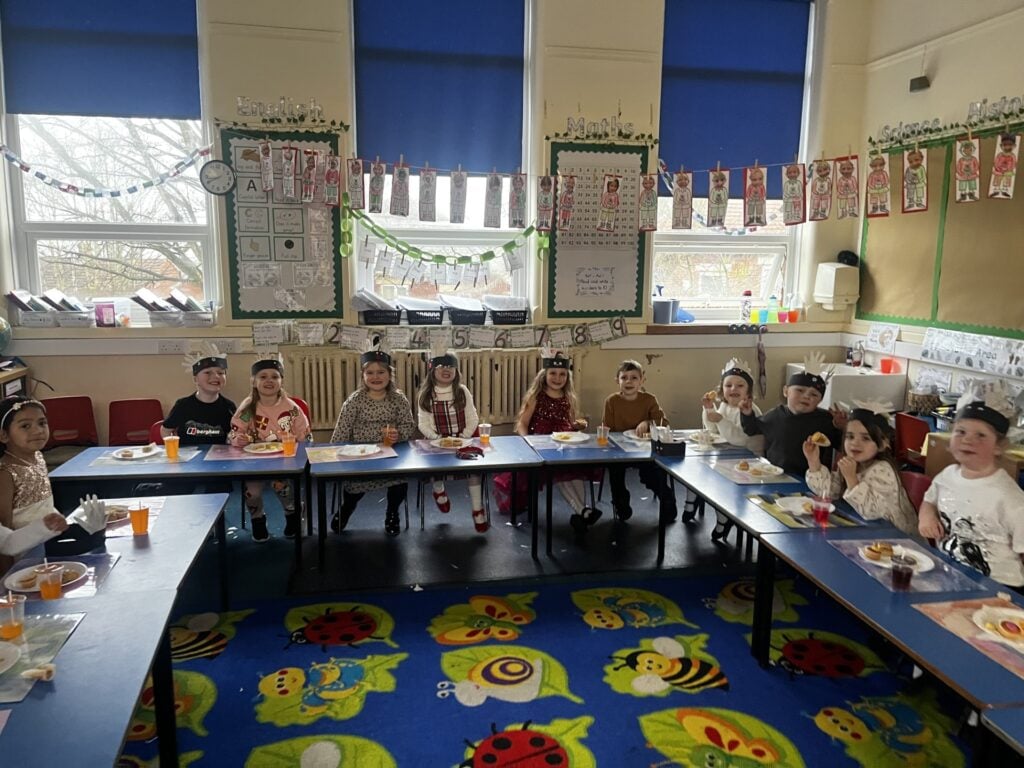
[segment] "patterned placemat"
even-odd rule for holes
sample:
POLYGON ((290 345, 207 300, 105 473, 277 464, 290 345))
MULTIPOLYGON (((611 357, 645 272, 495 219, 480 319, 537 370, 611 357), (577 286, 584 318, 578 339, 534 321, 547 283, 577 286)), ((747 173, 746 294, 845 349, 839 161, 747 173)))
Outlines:
POLYGON ((712 466, 714 470, 734 483, 746 485, 758 485, 792 483, 799 483, 797 479, 785 474, 757 475, 740 468, 745 465, 752 469, 762 471, 766 468, 772 466, 767 460, 755 458, 746 458, 744 459, 724 459, 716 461, 712 466))
POLYGON ((21 650, 20 656, 13 666, 0 675, 0 703, 7 704, 19 702, 24 699, 36 681, 22 677, 21 673, 52 661, 84 616, 84 612, 71 614, 37 615, 27 616, 21 637, 11 643, 21 650))
POLYGON ((89 466, 93 467, 102 466, 124 466, 134 464, 147 464, 145 465, 180 463, 189 461, 195 458, 201 451, 197 448, 184 447, 179 449, 179 457, 173 460, 167 458, 166 454, 161 451, 149 457, 134 459, 119 459, 114 457, 115 451, 105 453, 91 462, 89 466))
POLYGON ((999 634, 984 629, 975 622, 975 615, 985 607, 1005 611, 1009 614, 1019 617, 1024 617, 1024 610, 1001 596, 969 600, 925 603, 915 604, 913 607, 991 659, 1019 677, 1024 678, 1024 642, 1017 642, 1007 639, 1001 639, 999 634))
MULTIPOLYGON (((928 558, 935 563, 935 567, 929 571, 915 573, 912 578, 909 591, 920 592, 973 591, 983 589, 981 585, 957 569, 944 562, 935 550, 928 551, 921 545, 909 539, 888 540, 894 546, 898 545, 912 556, 928 558)), ((891 584, 891 569, 867 560, 861 554, 862 549, 878 540, 874 539, 852 540, 830 540, 828 543, 843 554, 890 591, 896 591, 891 584)))
MULTIPOLYGON (((746 497, 763 510, 790 528, 813 528, 820 527, 811 515, 799 515, 791 513, 779 506, 775 501, 782 495, 778 494, 751 494, 746 497)), ((829 519, 824 527, 854 527, 864 524, 835 511, 829 515, 829 519)), ((802 494, 791 494, 796 497, 802 497, 802 494)))
MULTIPOLYGON (((50 558, 53 562, 66 561, 80 562, 87 566, 86 577, 80 582, 63 588, 63 599, 91 597, 97 593, 98 589, 121 556, 117 553, 101 553, 99 554, 88 554, 57 558, 50 558)), ((43 558, 34 557, 24 559, 16 563, 3 577, 25 568, 42 564, 43 558)), ((29 601, 41 599, 38 592, 27 592, 26 595, 29 601)))
POLYGON ((397 452, 392 447, 382 448, 376 453, 360 456, 351 456, 338 454, 342 446, 334 445, 307 448, 306 457, 310 464, 331 463, 342 461, 360 461, 370 459, 392 458, 397 456, 397 452))

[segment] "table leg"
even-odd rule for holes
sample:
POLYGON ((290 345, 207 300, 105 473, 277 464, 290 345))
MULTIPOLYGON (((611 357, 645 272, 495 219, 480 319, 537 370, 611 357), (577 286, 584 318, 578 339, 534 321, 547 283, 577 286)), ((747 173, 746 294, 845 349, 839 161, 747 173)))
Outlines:
MULTIPOLYGON (((297 572, 301 566, 302 558, 302 540, 303 536, 302 527, 302 514, 300 509, 296 509, 295 514, 299 514, 298 524, 296 528, 295 543, 295 566, 297 572)), ((292 497, 295 501, 297 508, 299 505, 299 499, 303 498, 301 478, 297 476, 290 481, 292 486, 292 497)))
POLYGON ((220 583, 221 607, 222 611, 229 611, 229 573, 226 534, 225 512, 223 508, 217 518, 215 525, 218 552, 220 583))
POLYGON ((553 473, 545 469, 546 491, 546 523, 545 527, 546 545, 546 554, 552 556, 552 515, 553 473))
POLYGON ((531 555, 534 560, 538 560, 538 539, 539 533, 537 499, 537 470, 532 470, 527 473, 528 497, 528 501, 527 505, 528 509, 528 521, 531 525, 531 555))
POLYGON ((313 531, 313 519, 312 496, 312 478, 307 465, 307 470, 303 476, 303 482, 305 491, 304 504, 306 513, 307 535, 312 537, 313 531))
POLYGON ((745 551, 745 562, 751 562, 753 555, 753 546, 755 537, 752 532, 748 532, 745 551))
POLYGON ((153 683, 154 706, 159 750, 160 765, 178 766, 178 755, 172 667, 169 634, 166 628, 157 647, 151 671, 153 683))
MULTIPOLYGON (((510 507, 511 523, 512 527, 516 527, 517 521, 517 483, 518 473, 512 470, 511 475, 510 502, 510 507)), ((536 555, 536 547, 534 547, 534 555, 536 555)))
POLYGON ((657 562, 659 565, 664 562, 666 533, 666 519, 660 514, 660 510, 659 508, 658 519, 658 537, 657 562))
POLYGON ((775 555, 764 545, 759 547, 755 591, 755 598, 752 627, 751 650, 752 654, 762 668, 767 667, 769 662, 770 638, 772 622, 772 610, 774 590, 775 555))
POLYGON ((318 553, 318 558, 320 569, 324 568, 327 521, 326 481, 321 477, 317 482, 316 492, 317 500, 318 553))

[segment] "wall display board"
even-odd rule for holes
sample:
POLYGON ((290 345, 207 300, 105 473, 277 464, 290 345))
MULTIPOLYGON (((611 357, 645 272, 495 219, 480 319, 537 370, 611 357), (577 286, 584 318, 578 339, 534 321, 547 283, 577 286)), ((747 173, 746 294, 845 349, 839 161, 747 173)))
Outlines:
POLYGON ((329 133, 296 131, 268 132, 221 128, 222 158, 231 165, 238 179, 234 190, 226 196, 229 284, 234 319, 289 317, 327 317, 342 314, 342 273, 337 255, 340 242, 340 209, 324 204, 324 181, 327 154, 338 154, 338 136, 329 133), (311 202, 302 202, 303 195, 286 196, 286 190, 301 190, 305 151, 318 151, 319 160, 311 202), (273 169, 273 189, 265 192, 261 172, 260 143, 269 139, 273 169), (295 178, 282 185, 282 150, 288 146, 297 154, 297 161, 291 165, 295 178))
POLYGON ((556 194, 558 213, 550 238, 548 266, 548 317, 643 316, 642 292, 647 233, 639 232, 637 223, 640 174, 647 169, 649 149, 645 146, 552 142, 550 150, 550 167, 558 179, 556 194), (572 183, 571 216, 566 216, 564 194, 572 183))

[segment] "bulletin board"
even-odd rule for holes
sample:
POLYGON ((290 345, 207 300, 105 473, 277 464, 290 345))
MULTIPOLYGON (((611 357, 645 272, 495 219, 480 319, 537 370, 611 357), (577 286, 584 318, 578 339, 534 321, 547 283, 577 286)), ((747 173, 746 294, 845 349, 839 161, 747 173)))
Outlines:
POLYGON ((991 130, 987 136, 979 133, 981 169, 979 202, 955 203, 955 138, 945 139, 928 147, 929 209, 925 212, 900 214, 902 182, 902 151, 889 155, 892 213, 888 218, 864 218, 861 251, 861 293, 856 315, 859 319, 924 326, 1024 339, 1024 271, 1018 265, 1024 233, 1024 180, 1019 172, 1013 200, 987 198, 996 138, 991 130))
MULTIPOLYGON (((305 203, 285 199, 282 194, 281 148, 287 144, 299 150, 312 149, 338 154, 338 136, 330 133, 297 131, 272 133, 224 128, 221 132, 222 158, 232 166, 237 177, 236 187, 226 197, 229 283, 233 319, 254 319, 304 317, 335 317, 342 314, 342 272, 337 256, 340 245, 340 210, 324 204, 323 166, 317 177, 313 202, 305 203), (263 191, 260 177, 259 142, 266 137, 271 141, 275 188, 269 192, 263 191)), ((301 174, 301 160, 296 165, 296 173, 301 174)), ((296 179, 296 188, 301 187, 301 179, 296 179)))
POLYGON ((570 226, 564 230, 555 227, 550 236, 548 267, 548 302, 547 313, 549 317, 600 317, 611 316, 640 317, 643 313, 642 287, 644 282, 644 257, 646 249, 646 233, 639 232, 637 207, 640 188, 640 174, 646 171, 648 160, 648 147, 568 142, 553 142, 550 149, 550 167, 555 174, 576 176, 575 206, 570 226), (620 200, 612 232, 597 231, 605 173, 620 176, 618 195, 620 200))

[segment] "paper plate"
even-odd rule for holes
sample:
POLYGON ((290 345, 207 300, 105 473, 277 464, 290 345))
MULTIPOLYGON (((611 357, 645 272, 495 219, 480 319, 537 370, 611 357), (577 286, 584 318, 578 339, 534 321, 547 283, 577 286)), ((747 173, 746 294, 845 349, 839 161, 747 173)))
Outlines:
POLYGON ((471 444, 473 439, 456 437, 445 437, 436 439, 430 441, 430 445, 434 447, 446 450, 457 450, 471 444))
MULTIPOLYGON (((38 566, 33 565, 11 573, 4 579, 4 588, 18 592, 29 593, 38 591, 34 577, 34 569, 38 566), (31 583, 26 582, 22 584, 22 580, 33 576, 31 583)), ((63 581, 62 587, 67 588, 75 586, 85 578, 88 572, 87 566, 83 563, 75 561, 52 561, 51 564, 59 564, 65 566, 65 571, 62 577, 63 581)))
POLYGON ((580 443, 585 442, 591 438, 589 434, 581 432, 555 432, 551 434, 552 441, 559 443, 568 444, 580 443))
POLYGON ((646 442, 650 440, 650 433, 644 437, 639 437, 636 433, 635 429, 630 429, 623 432, 623 436, 628 439, 640 442, 646 442))
POLYGON ((356 457, 362 457, 374 455, 381 452, 382 448, 376 444, 355 444, 344 446, 338 449, 337 453, 339 456, 356 457))
POLYGON ((1024 654, 1024 610, 1006 607, 985 605, 973 614, 972 620, 986 635, 986 639, 991 639, 1016 649, 1024 654))
POLYGON ((251 454, 262 455, 270 455, 283 452, 283 445, 279 442, 263 442, 259 443, 254 443, 244 446, 243 451, 251 454))
POLYGON ((685 441, 701 445, 717 445, 724 444, 728 442, 724 437, 718 434, 707 432, 703 433, 699 431, 689 433, 684 436, 685 441))
POLYGON ((754 477, 770 477, 782 475, 785 471, 780 467, 775 466, 765 462, 751 461, 747 469, 742 469, 738 462, 734 467, 736 471, 754 477))
MULTIPOLYGON (((107 527, 118 526, 126 523, 129 519, 129 507, 122 504, 106 504, 105 509, 106 523, 107 527)), ((83 513, 82 507, 78 506, 67 518, 76 518, 83 513)))
MULTIPOLYGON (((897 544, 892 546, 894 554, 906 554, 914 558, 916 561, 914 568, 915 573, 923 573, 933 570, 935 566, 935 561, 930 557, 921 553, 916 550, 907 550, 897 544)), ((858 548, 858 553, 862 559, 871 564, 882 568, 891 569, 892 566, 889 558, 885 558, 878 560, 874 560, 868 557, 865 552, 866 546, 858 548)))
MULTIPOLYGON (((787 497, 781 497, 775 500, 775 504, 791 514, 812 515, 813 511, 811 506, 812 502, 810 498, 803 496, 789 496, 787 497)), ((835 511, 835 506, 829 503, 829 513, 835 511)))
POLYGON ((0 674, 4 673, 13 666, 20 658, 22 652, 19 646, 9 642, 4 641, 0 641, 0 674))
POLYGON ((116 450, 112 453, 113 458, 120 460, 135 460, 149 458, 159 455, 164 452, 163 447, 152 444, 135 448, 124 448, 116 450))

